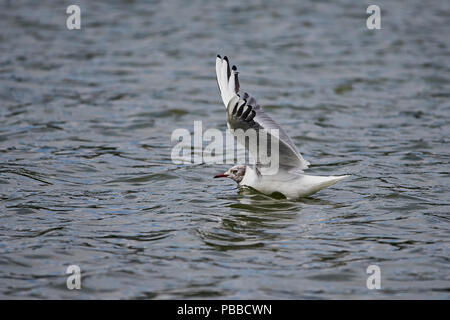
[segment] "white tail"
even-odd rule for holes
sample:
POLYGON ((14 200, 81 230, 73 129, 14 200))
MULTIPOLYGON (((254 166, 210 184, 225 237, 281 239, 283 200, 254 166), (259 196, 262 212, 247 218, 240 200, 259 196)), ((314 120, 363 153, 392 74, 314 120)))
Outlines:
POLYGON ((349 175, 337 176, 315 176, 303 175, 303 179, 302 183, 304 184, 304 191, 306 191, 306 193, 311 194, 315 193, 340 181, 347 177, 349 177, 349 175))

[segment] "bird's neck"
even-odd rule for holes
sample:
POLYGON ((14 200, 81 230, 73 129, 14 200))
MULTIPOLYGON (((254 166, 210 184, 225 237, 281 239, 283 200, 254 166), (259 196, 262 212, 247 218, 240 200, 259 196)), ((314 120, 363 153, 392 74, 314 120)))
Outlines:
POLYGON ((243 178, 239 183, 239 185, 250 185, 252 181, 254 181, 257 177, 258 176, 256 171, 254 169, 247 165, 245 173, 243 178))

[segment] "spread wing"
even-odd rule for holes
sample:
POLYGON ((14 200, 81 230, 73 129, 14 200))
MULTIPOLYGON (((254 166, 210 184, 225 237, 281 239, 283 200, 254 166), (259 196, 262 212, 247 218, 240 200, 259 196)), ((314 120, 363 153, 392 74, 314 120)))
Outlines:
MULTIPOLYGON (((217 55, 216 64, 216 72, 218 85, 223 102, 227 109, 227 123, 230 130, 235 136, 239 129, 245 131, 249 129, 254 129, 259 134, 262 130, 270 136, 270 139, 277 139, 279 148, 279 167, 287 170, 295 170, 300 171, 308 168, 309 162, 304 159, 298 151, 296 147, 285 131, 271 118, 264 112, 254 97, 245 92, 241 93, 239 84, 237 68, 234 65, 230 70, 230 65, 227 57, 222 58, 217 55)), ((254 144, 259 142, 252 142, 250 138, 248 148, 257 164, 260 160, 260 154, 254 152, 259 149, 254 144)), ((238 136, 238 141, 246 147, 245 140, 243 141, 238 136)), ((270 146, 266 149, 270 150, 270 146)))

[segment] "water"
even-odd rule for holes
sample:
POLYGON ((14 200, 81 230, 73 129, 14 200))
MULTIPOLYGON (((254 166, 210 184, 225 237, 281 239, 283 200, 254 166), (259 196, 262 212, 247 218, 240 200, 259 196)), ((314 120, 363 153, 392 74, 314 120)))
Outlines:
POLYGON ((450 34, 448 1, 380 1, 382 30, 366 29, 366 4, 343 0, 332 3, 287 1, 282 4, 264 1, 214 3, 206 0, 187 3, 168 1, 110 1, 106 4, 80 0, 82 31, 66 30, 66 4, 49 1, 1 1, 0 10, 0 298, 107 298, 235 298, 239 299, 362 298, 450 298, 449 239, 450 34), (258 98, 269 114, 284 126, 306 159, 312 163, 309 174, 352 174, 348 179, 309 198, 296 201, 275 199, 248 191, 238 191, 233 181, 211 179, 230 166, 209 164, 176 165, 171 162, 171 132, 177 128, 193 129, 194 120, 202 120, 205 128, 226 129, 225 116, 215 81, 215 54, 226 54, 240 68, 241 86, 258 98), (82 271, 82 291, 66 289, 66 267, 76 263, 82 271), (367 266, 380 266, 382 290, 367 290, 367 266))

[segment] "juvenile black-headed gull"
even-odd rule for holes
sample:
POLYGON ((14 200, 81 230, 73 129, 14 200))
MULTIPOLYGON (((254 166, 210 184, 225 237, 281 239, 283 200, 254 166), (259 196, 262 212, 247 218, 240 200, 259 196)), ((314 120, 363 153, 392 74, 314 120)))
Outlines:
MULTIPOLYGON (((296 147, 284 130, 264 112, 254 97, 245 92, 241 92, 238 79, 238 73, 235 65, 231 68, 227 57, 222 58, 218 55, 216 61, 216 70, 217 80, 222 100, 227 110, 227 125, 232 134, 236 135, 238 129, 246 130, 251 129, 259 132, 263 131, 270 135, 273 129, 278 130, 278 148, 279 152, 278 160, 279 164, 275 173, 265 171, 258 161, 259 154, 254 154, 255 147, 250 145, 248 149, 255 161, 253 169, 247 165, 236 165, 222 174, 218 174, 213 178, 229 177, 241 186, 248 186, 262 193, 270 195, 278 192, 289 198, 295 198, 304 197, 315 193, 322 189, 332 185, 348 176, 312 176, 303 174, 303 170, 308 168, 309 164, 298 151, 296 147)), ((237 139, 247 148, 245 141, 237 139)))

